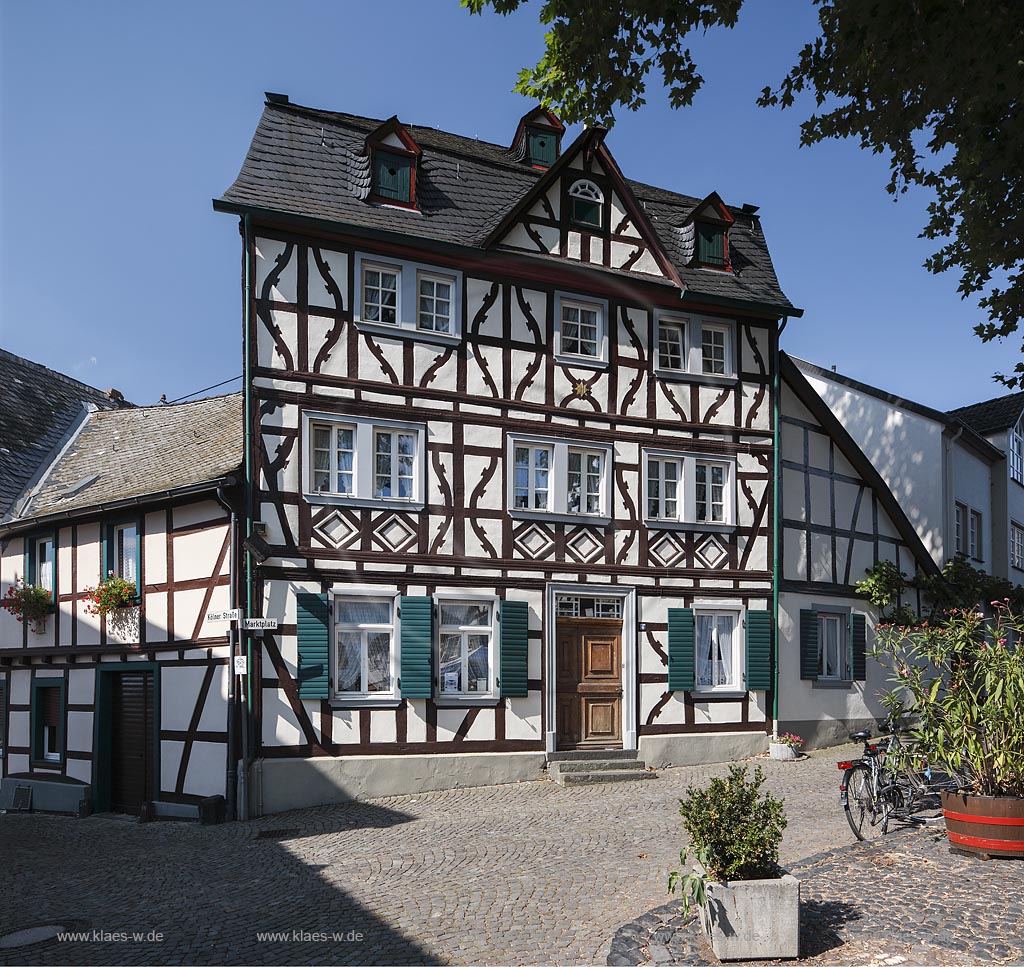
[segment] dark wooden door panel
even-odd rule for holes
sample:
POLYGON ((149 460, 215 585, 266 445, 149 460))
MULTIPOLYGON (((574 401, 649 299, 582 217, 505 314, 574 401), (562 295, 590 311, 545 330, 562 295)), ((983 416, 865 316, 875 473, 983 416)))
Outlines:
POLYGON ((121 672, 115 675, 111 698, 111 788, 110 803, 112 811, 139 814, 143 802, 152 798, 153 778, 154 680, 153 672, 121 672))
POLYGON ((557 746, 564 749, 581 748, 621 748, 621 714, 622 698, 621 675, 621 622, 572 619, 556 619, 556 704, 557 746))

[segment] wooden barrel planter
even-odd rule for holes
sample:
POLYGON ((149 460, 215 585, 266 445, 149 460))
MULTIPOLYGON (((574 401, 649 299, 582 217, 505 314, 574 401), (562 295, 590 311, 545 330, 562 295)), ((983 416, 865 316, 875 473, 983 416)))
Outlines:
POLYGON ((1024 859, 1024 798, 979 796, 942 792, 941 797, 948 839, 955 849, 988 857, 996 856, 1024 859))

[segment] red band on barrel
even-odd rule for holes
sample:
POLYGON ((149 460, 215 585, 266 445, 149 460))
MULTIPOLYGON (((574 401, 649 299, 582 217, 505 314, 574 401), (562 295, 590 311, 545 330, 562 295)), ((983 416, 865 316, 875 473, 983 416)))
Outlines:
POLYGON ((964 835, 947 830, 947 834, 951 842, 982 849, 993 849, 1020 852, 1024 852, 1024 840, 1005 840, 989 839, 964 835))
POLYGON ((986 825, 1013 826, 1024 826, 1024 817, 1005 817, 983 816, 952 811, 943 809, 943 815, 947 818, 956 821, 960 821, 986 825))

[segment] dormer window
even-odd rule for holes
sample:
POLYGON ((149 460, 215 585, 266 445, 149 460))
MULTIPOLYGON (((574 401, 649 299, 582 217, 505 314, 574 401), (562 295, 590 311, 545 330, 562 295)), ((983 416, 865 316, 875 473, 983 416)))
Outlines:
POLYGON ((558 141, 556 132, 550 129, 530 126, 527 130, 527 153, 531 165, 548 168, 554 162, 557 156, 558 141))
POLYGON ((698 222, 696 226, 697 241, 698 245, 697 260, 702 265, 720 268, 725 268, 727 264, 726 257, 726 250, 725 231, 722 225, 698 222))
POLYGON ((570 208, 570 217, 573 223, 590 228, 600 229, 603 225, 603 210, 604 196, 599 187, 591 181, 582 179, 575 182, 569 190, 570 208))
POLYGON ((378 198, 396 201, 408 204, 412 204, 412 170, 413 166, 411 158, 379 150, 374 152, 374 177, 373 194, 378 198))

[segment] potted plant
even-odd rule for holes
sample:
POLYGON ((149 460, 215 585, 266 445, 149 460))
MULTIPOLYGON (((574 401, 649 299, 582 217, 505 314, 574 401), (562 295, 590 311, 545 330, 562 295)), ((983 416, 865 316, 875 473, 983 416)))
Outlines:
POLYGON ((85 588, 86 603, 85 607, 87 612, 94 615, 106 615, 115 609, 130 606, 137 603, 137 591, 135 582, 127 581, 108 572, 108 577, 94 588, 90 587, 85 588))
POLYGON ((772 759, 787 760, 796 760, 805 741, 800 736, 790 733, 784 733, 773 737, 770 741, 770 755, 772 759))
POLYGON ((689 838, 689 847, 681 852, 680 861, 684 868, 690 855, 700 864, 689 872, 672 871, 669 876, 669 892, 681 891, 685 910, 696 904, 701 925, 719 959, 797 958, 799 937, 799 881, 778 866, 778 849, 786 822, 782 801, 759 790, 765 778, 759 766, 748 781, 746 766, 732 765, 727 778, 713 778, 706 789, 690 787, 680 803, 680 813, 689 838))
POLYGON ((53 610, 53 601, 51 592, 40 586, 30 584, 19 578, 10 587, 0 602, 0 606, 7 610, 20 622, 27 622, 34 633, 42 633, 45 629, 46 618, 53 610))
POLYGON ((1007 598, 992 601, 990 615, 978 608, 951 610, 939 624, 927 623, 917 626, 879 626, 875 654, 889 669, 896 686, 883 700, 890 707, 909 712, 913 722, 911 734, 919 751, 927 753, 929 766, 959 777, 959 790, 941 794, 949 841, 958 850, 981 854, 1024 858, 1024 619, 1007 598))

